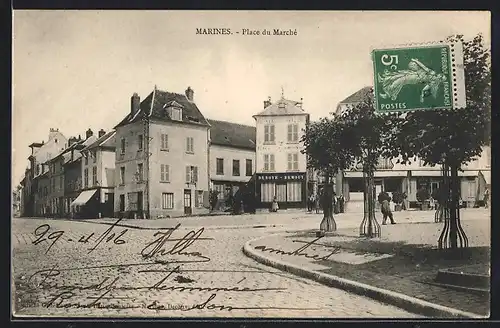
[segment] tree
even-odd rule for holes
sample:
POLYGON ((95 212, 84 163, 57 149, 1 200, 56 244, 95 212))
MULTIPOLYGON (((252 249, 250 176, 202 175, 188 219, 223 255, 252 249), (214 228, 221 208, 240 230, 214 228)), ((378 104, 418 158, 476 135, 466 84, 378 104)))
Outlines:
POLYGON ((360 235, 368 237, 373 237, 380 236, 380 227, 376 220, 375 213, 375 197, 374 172, 378 163, 382 156, 386 151, 387 145, 394 130, 393 122, 397 120, 398 114, 379 115, 375 113, 373 99, 373 87, 364 100, 360 103, 347 110, 342 117, 344 124, 345 133, 348 137, 349 142, 344 145, 344 149, 355 157, 358 164, 362 169, 365 183, 364 202, 364 216, 360 228, 360 235))
POLYGON ((336 224, 333 215, 333 187, 332 180, 338 172, 352 166, 355 156, 342 146, 349 142, 349 136, 344 129, 345 125, 342 118, 334 118, 322 118, 318 121, 312 123, 307 127, 306 131, 301 140, 304 144, 305 148, 302 152, 307 154, 307 163, 309 168, 319 171, 325 178, 325 186, 321 197, 324 216, 320 226, 320 230, 330 232, 336 230, 336 224))
POLYGON ((459 210, 459 183, 458 172, 464 164, 469 162, 481 154, 483 146, 490 143, 491 83, 490 55, 484 44, 483 37, 479 34, 471 40, 465 41, 461 35, 451 36, 447 41, 463 43, 464 52, 464 66, 466 89, 466 108, 447 110, 417 111, 402 115, 395 121, 395 132, 388 141, 390 145, 386 150, 386 155, 394 158, 400 156, 401 163, 408 163, 416 156, 422 160, 424 164, 432 166, 441 165, 443 174, 443 189, 446 195, 444 205, 439 207, 444 211, 445 219, 445 226, 438 242, 439 248, 458 248, 458 238, 461 246, 467 247, 467 239, 460 225, 459 210))

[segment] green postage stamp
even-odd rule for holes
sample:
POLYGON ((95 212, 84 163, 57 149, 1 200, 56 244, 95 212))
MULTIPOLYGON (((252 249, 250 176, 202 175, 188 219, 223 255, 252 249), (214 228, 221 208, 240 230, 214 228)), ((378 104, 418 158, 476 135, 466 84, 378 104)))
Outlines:
POLYGON ((448 44, 435 44, 437 45, 416 47, 381 49, 372 52, 374 71, 375 110, 380 113, 401 112, 412 110, 450 109, 459 106, 458 94, 457 81, 457 70, 463 69, 463 63, 456 64, 455 53, 462 50, 448 44))

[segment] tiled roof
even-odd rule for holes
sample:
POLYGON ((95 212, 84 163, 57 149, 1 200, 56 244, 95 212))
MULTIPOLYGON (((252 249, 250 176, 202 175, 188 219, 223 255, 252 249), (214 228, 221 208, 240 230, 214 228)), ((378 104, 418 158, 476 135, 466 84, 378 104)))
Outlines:
POLYGON ((369 97, 372 97, 372 87, 370 86, 366 86, 349 96, 339 103, 340 104, 350 104, 357 103, 361 102, 365 100, 369 97))
POLYGON ((211 143, 215 145, 230 146, 255 150, 256 132, 256 127, 223 121, 208 119, 208 121, 211 126, 210 131, 211 139, 211 143))
POLYGON ((133 116, 130 112, 115 128, 139 121, 140 121, 145 113, 149 114, 151 119, 155 119, 165 121, 171 121, 171 120, 165 109, 166 105, 170 102, 174 101, 182 106, 182 121, 186 123, 208 126, 208 123, 194 102, 190 102, 184 94, 180 94, 159 90, 154 90, 141 102, 139 111, 133 116), (154 94, 153 107, 151 111, 151 104, 153 97, 154 94))
POLYGON ((85 151, 93 148, 101 146, 114 147, 115 145, 114 141, 115 139, 115 132, 114 130, 112 131, 107 133, 102 136, 102 137, 94 139, 94 141, 86 144, 84 148, 80 151, 85 151))
POLYGON ((308 115, 303 110, 303 109, 298 106, 301 102, 285 99, 283 98, 278 101, 265 108, 263 111, 253 116, 255 117, 260 116, 269 116, 290 115, 308 115))

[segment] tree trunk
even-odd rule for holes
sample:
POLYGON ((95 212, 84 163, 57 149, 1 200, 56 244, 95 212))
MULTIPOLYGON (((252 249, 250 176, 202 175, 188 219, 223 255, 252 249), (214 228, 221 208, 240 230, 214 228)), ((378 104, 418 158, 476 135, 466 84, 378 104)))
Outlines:
POLYGON ((458 168, 455 166, 451 166, 451 176, 450 183, 451 187, 450 190, 451 194, 450 215, 450 246, 452 249, 456 249, 458 245, 457 241, 458 227, 457 223, 458 219, 459 211, 459 187, 458 168))
POLYGON ((360 228, 360 236, 363 236, 371 238, 376 237, 380 237, 381 230, 380 226, 376 220, 375 213, 375 199, 374 174, 373 170, 367 172, 363 172, 364 182, 365 182, 364 199, 364 213, 362 222, 360 228))
POLYGON ((326 183, 323 189, 323 194, 321 198, 323 211, 324 216, 320 224, 320 231, 324 233, 325 232, 332 232, 336 231, 336 223, 333 216, 333 186, 331 183, 329 175, 326 175, 326 183))

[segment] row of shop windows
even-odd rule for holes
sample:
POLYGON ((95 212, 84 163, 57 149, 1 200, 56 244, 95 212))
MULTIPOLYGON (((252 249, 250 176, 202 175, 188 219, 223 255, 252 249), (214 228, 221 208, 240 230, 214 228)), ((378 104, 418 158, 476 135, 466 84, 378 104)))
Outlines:
POLYGON ((302 182, 291 181, 290 182, 276 183, 263 183, 260 185, 261 197, 261 202, 272 202, 275 197, 278 202, 300 202, 302 199, 302 182))

